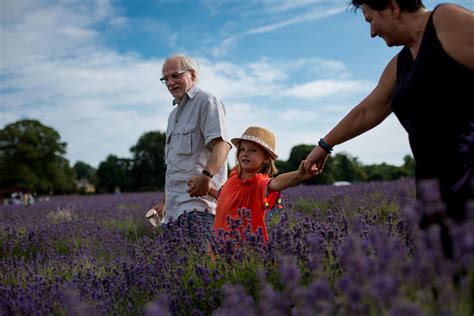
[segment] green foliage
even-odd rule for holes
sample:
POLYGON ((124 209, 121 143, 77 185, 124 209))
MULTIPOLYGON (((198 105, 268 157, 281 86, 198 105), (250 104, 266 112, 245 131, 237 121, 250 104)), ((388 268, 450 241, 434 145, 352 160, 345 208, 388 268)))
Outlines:
POLYGON ((288 172, 293 171, 291 168, 290 164, 286 161, 280 160, 275 160, 275 165, 278 171, 278 173, 284 173, 288 172))
POLYGON ((299 165, 302 159, 303 160, 304 160, 314 147, 314 145, 302 144, 293 147, 290 153, 289 159, 288 160, 288 164, 293 168, 291 169, 296 169, 299 165))
POLYGON ((140 239, 146 236, 151 238, 156 235, 156 231, 150 230, 145 221, 132 217, 127 218, 117 219, 109 219, 102 224, 109 229, 118 231, 130 241, 135 242, 140 239))
POLYGON ((117 189, 121 191, 131 191, 133 187, 133 182, 131 174, 132 160, 129 159, 119 158, 114 155, 109 155, 105 162, 101 162, 97 171, 98 182, 97 186, 98 192, 108 192, 110 193, 116 191, 117 189))
POLYGON ((409 155, 406 155, 404 158, 404 163, 401 168, 404 175, 410 177, 415 177, 415 161, 413 157, 409 155))
MULTIPOLYGON (((287 162, 290 168, 290 171, 298 169, 300 162, 305 159, 314 147, 315 145, 302 144, 293 147, 290 153, 290 156, 287 162)), ((334 178, 333 163, 330 158, 326 162, 323 173, 304 182, 306 184, 329 184, 334 183, 335 179, 334 178)))
POLYGON ((63 156, 66 151, 66 143, 60 141, 60 136, 55 130, 42 124, 36 120, 23 120, 7 125, 4 129, 0 130, 0 188, 6 188, 14 186, 31 192, 44 193, 54 192, 57 193, 65 193, 72 192, 75 187, 74 181, 75 175, 68 162, 63 156))
MULTIPOLYGON (((114 155, 109 155, 105 161, 101 162, 97 170, 82 161, 77 162, 71 169, 69 163, 63 156, 66 152, 66 143, 60 141, 60 135, 53 129, 43 125, 37 120, 23 120, 6 126, 0 133, 0 189, 14 188, 39 193, 69 193, 76 190, 75 179, 84 181, 96 187, 98 192, 131 191, 151 191, 162 190, 164 186, 166 169, 164 158, 164 151, 166 135, 158 131, 154 131, 143 134, 135 145, 129 148, 133 155, 133 159, 120 158, 114 155)), ((403 176, 414 177, 415 160, 410 156, 405 156, 403 166, 399 167, 384 164, 363 166, 357 159, 345 153, 337 153, 326 161, 323 173, 306 181, 305 184, 331 184, 337 181, 347 181, 351 182, 381 180, 393 180, 403 176)), ((304 160, 315 145, 302 144, 293 147, 288 161, 276 160, 275 164, 280 173, 292 171, 297 169, 301 160, 304 160)))
POLYGON ((337 153, 333 158, 333 165, 334 177, 336 181, 360 182, 367 180, 367 174, 363 171, 363 166, 357 159, 349 154, 345 153, 337 153))
POLYGON ((143 134, 135 145, 129 149, 133 154, 133 165, 131 173, 133 178, 134 191, 152 191, 161 190, 164 188, 166 168, 165 161, 165 145, 166 135, 157 131, 154 131, 143 134))
POLYGON ((133 155, 133 159, 120 158, 114 155, 109 155, 105 161, 100 163, 97 173, 97 188, 99 192, 114 192, 118 187, 122 192, 131 191, 153 191, 162 190, 164 187, 166 168, 164 158, 165 134, 156 131, 143 134, 135 145, 129 148, 133 155))
MULTIPOLYGON (((306 184, 331 184, 337 181, 360 182, 379 180, 388 181, 397 179, 401 177, 414 177, 414 172, 415 162, 413 158, 408 155, 404 157, 404 164, 400 167, 395 166, 384 163, 365 166, 354 157, 347 153, 342 152, 334 155, 330 155, 327 160, 324 167, 324 172, 317 176, 304 182, 306 184)), ((298 168, 300 162, 305 159, 314 147, 314 145, 301 144, 293 147, 291 151, 289 159, 286 161, 276 160, 276 164, 279 173, 283 173, 295 170, 298 168)))
POLYGON ((306 214, 312 214, 316 212, 323 214, 326 214, 328 209, 329 209, 331 204, 328 202, 323 202, 311 199, 302 198, 298 198, 293 205, 292 209, 299 212, 306 214))
POLYGON ((97 180, 96 169, 86 163, 81 161, 77 161, 74 165, 73 168, 76 174, 76 179, 79 180, 84 179, 82 180, 87 180, 89 184, 95 185, 97 184, 97 180))
POLYGON ((380 164, 376 164, 364 166, 363 169, 366 172, 368 181, 388 181, 397 179, 405 175, 401 169, 401 168, 391 165, 384 163, 380 164))
POLYGON ((382 181, 388 181, 395 180, 401 177, 415 177, 415 162, 414 158, 407 154, 404 158, 404 164, 400 167, 393 166, 385 163, 362 166, 362 170, 363 169, 367 175, 367 181, 373 181, 377 180, 382 181))

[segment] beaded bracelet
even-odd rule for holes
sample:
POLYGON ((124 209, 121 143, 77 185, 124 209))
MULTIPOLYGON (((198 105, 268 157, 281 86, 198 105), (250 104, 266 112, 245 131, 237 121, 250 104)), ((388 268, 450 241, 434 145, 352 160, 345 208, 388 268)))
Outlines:
POLYGON ((332 150, 333 152, 333 147, 327 143, 325 142, 323 138, 321 138, 318 143, 318 144, 327 154, 331 154, 332 150))

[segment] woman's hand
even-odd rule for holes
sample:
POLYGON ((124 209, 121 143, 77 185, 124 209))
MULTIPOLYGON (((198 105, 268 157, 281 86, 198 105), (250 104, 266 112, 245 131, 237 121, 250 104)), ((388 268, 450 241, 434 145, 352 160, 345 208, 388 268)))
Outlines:
POLYGON ((298 176, 303 179, 306 180, 312 178, 312 177, 317 175, 321 172, 314 164, 310 166, 310 170, 308 173, 305 167, 305 164, 306 160, 302 160, 300 163, 298 170, 298 176))
POLYGON ((306 172, 307 173, 312 175, 313 176, 320 174, 323 170, 326 161, 329 155, 318 145, 313 148, 313 149, 307 156, 305 160, 304 161, 304 168, 306 172))

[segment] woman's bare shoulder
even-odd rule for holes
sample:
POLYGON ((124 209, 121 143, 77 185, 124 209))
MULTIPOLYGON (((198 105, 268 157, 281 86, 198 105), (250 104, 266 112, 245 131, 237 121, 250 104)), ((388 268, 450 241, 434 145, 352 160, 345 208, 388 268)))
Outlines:
POLYGON ((474 12, 455 4, 443 4, 437 8, 433 15, 433 21, 438 39, 446 52, 454 59, 460 63, 474 70, 474 37, 472 31, 474 28, 474 12))

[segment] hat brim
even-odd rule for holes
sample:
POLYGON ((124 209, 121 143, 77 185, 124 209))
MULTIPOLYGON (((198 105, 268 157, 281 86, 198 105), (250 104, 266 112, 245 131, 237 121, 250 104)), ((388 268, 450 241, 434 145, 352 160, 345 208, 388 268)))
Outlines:
POLYGON ((264 142, 259 142, 253 139, 241 138, 232 138, 231 141, 232 144, 237 148, 239 144, 239 142, 243 140, 253 142, 261 146, 265 149, 273 160, 276 160, 278 157, 278 155, 271 150, 264 142))

